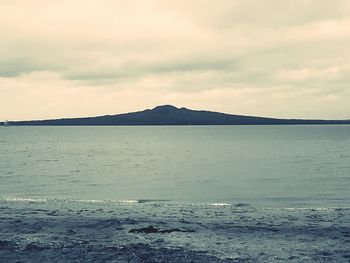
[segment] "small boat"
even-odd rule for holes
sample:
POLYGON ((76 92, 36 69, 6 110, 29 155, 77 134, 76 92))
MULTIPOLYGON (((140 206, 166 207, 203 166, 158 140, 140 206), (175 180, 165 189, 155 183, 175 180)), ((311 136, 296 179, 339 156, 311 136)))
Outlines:
POLYGON ((8 120, 5 120, 3 123, 3 125, 4 127, 8 127, 10 125, 8 120))

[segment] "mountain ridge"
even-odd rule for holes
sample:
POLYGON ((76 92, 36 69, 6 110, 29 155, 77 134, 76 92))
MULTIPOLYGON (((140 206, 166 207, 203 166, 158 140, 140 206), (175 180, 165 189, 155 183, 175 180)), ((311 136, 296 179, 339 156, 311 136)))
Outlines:
POLYGON ((18 126, 25 125, 32 126, 36 125, 49 126, 73 126, 86 125, 90 126, 109 125, 123 126, 150 125, 290 125, 313 124, 350 124, 350 120, 333 120, 311 119, 284 119, 230 114, 218 112, 202 110, 196 110, 188 109, 184 107, 178 108, 172 105, 161 105, 153 108, 140 111, 111 115, 105 115, 93 117, 68 118, 41 120, 18 121, 10 122, 10 124, 18 126))

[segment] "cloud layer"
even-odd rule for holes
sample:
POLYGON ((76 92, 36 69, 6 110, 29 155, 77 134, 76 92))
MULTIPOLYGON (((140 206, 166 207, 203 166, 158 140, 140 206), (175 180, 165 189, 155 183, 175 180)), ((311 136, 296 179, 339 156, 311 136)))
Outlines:
POLYGON ((0 119, 29 119, 84 116, 119 113, 153 107, 160 104, 171 104, 193 108, 214 110, 237 114, 280 117, 349 119, 350 81, 350 1, 306 0, 287 1, 273 0, 251 1, 211 0, 145 1, 80 0, 40 1, 0 0, 0 119))

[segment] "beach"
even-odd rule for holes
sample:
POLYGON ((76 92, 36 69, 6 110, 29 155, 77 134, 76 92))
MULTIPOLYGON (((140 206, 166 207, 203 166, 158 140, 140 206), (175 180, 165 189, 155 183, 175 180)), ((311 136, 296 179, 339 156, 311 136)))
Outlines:
POLYGON ((0 223, 0 257, 2 262, 268 262, 349 262, 350 256, 348 249, 350 241, 350 208, 327 208, 322 209, 298 208, 255 208, 247 204, 174 204, 154 201, 125 201, 121 202, 88 200, 77 200, 9 199, 0 201, 1 218, 0 223))

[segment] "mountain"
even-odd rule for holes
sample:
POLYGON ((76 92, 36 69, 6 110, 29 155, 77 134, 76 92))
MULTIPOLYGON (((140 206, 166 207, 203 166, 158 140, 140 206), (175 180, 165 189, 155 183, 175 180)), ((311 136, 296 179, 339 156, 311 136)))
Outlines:
POLYGON ((45 120, 19 121, 11 122, 10 125, 50 125, 54 126, 65 125, 286 125, 309 124, 350 124, 350 120, 316 120, 294 119, 282 119, 259 117, 236 115, 221 113, 217 112, 192 110, 185 108, 178 108, 171 105, 162 105, 154 108, 136 112, 114 115, 108 115, 95 117, 71 118, 45 120))

